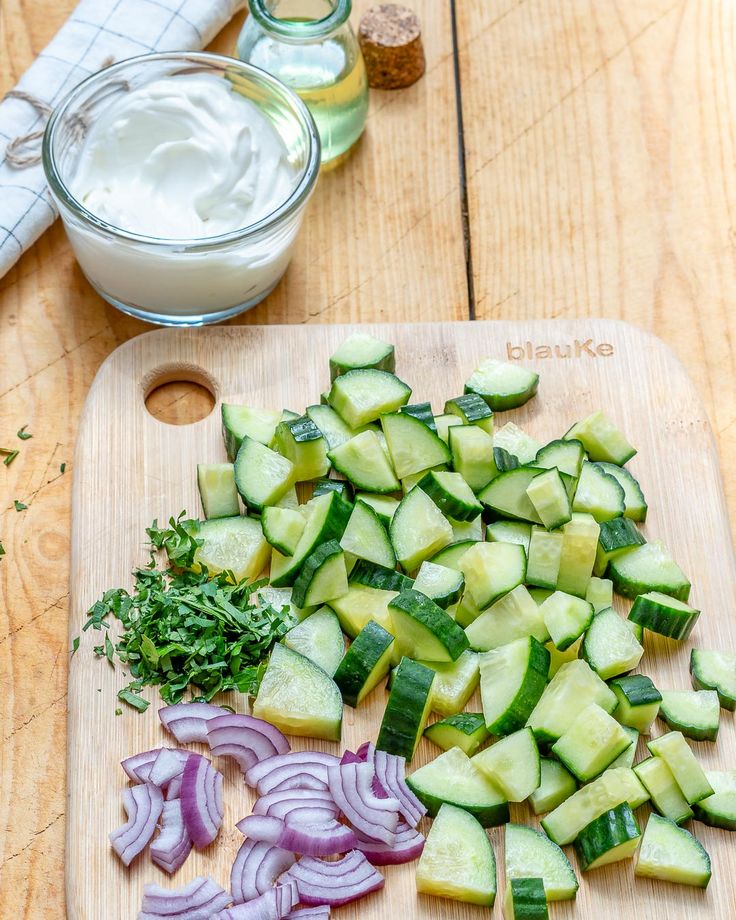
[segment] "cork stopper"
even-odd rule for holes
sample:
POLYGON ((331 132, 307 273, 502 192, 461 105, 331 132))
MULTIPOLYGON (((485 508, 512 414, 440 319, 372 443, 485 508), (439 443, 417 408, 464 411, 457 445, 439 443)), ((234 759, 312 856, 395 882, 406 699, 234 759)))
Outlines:
POLYGON ((395 89, 409 86, 421 77, 425 69, 425 61, 421 35, 421 26, 418 16, 411 10, 399 4, 385 3, 370 9, 361 19, 359 29, 359 40, 366 66, 369 86, 379 89, 395 89))

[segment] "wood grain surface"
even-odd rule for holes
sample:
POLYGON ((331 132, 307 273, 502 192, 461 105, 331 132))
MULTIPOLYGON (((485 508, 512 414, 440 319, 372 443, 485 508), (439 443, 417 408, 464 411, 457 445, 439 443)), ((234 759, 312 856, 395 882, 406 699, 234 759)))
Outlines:
MULTIPOLYGON (((423 22, 429 73, 413 87, 399 93, 373 93, 368 132, 355 157, 321 182, 311 205, 295 262, 282 286, 243 323, 318 321, 394 319, 518 318, 596 316, 621 317, 662 335, 686 365, 713 423, 723 463, 730 518, 736 521, 736 395, 734 391, 734 148, 736 49, 733 5, 721 0, 640 0, 460 0, 452 32, 452 0, 410 0, 423 22), (460 159, 453 68, 459 67, 465 150, 460 159), (463 164, 467 172, 467 201, 463 198, 463 164)), ((71 457, 81 407, 98 366, 117 345, 147 328, 107 307, 86 285, 58 223, 0 282, 0 446, 19 444, 22 452, 10 468, 0 467, 0 537, 7 551, 0 565, 0 913, 32 919, 63 916, 64 767, 71 457), (14 432, 28 421, 35 439, 17 443, 14 432), (26 501, 29 510, 15 513, 13 499, 26 501)), ((0 0, 0 94, 10 88, 65 19, 75 0, 0 0)), ((208 404, 184 385, 151 395, 161 415, 185 421, 208 404)), ((242 16, 216 39, 213 50, 232 51, 242 16)), ((357 14, 371 1, 355 0, 357 14)))
MULTIPOLYGON (((704 612, 690 640, 681 644, 647 633, 641 669, 662 689, 687 689, 689 648, 736 646, 736 568, 714 443, 703 406, 679 362, 662 343, 628 325, 602 320, 376 325, 375 334, 396 344, 398 374, 413 387, 413 401, 430 400, 435 408, 458 391, 480 359, 525 345, 570 347, 570 357, 529 362, 543 375, 539 395, 523 409, 498 416, 498 423, 513 419, 541 441, 551 440, 596 408, 604 405, 640 451, 628 466, 641 483, 650 506, 644 534, 664 541, 694 583, 690 601, 704 612), (594 353, 604 343, 613 354, 602 358, 594 353), (642 369, 633 379, 632 365, 642 369)), ((340 326, 287 326, 155 332, 125 344, 103 365, 86 401, 76 450, 73 502, 70 642, 80 631, 86 610, 108 586, 129 584, 131 568, 145 560, 144 529, 155 516, 162 520, 184 509, 197 514, 196 464, 225 460, 217 408, 195 425, 164 425, 146 411, 144 399, 156 380, 177 372, 205 382, 219 401, 242 401, 261 407, 301 406, 316 401, 328 383, 328 356, 351 329, 340 326)), ((67 840, 67 909, 70 920, 94 920, 102 916, 134 920, 145 880, 165 883, 166 876, 143 858, 128 872, 109 849, 106 835, 121 822, 120 792, 126 780, 118 764, 123 757, 167 743, 153 704, 144 716, 127 709, 116 718, 116 692, 128 679, 91 653, 100 633, 86 632, 70 666, 67 840)), ((627 916, 655 920, 665 909, 671 917, 720 920, 736 912, 736 852, 727 832, 695 824, 693 828, 713 859, 713 878, 707 892, 634 878, 631 860, 586 875, 575 902, 553 905, 555 917, 614 920, 627 916)), ((338 911, 347 920, 384 920, 399 911, 408 920, 481 917, 487 910, 415 895, 414 865, 386 869, 386 891, 338 911)), ((179 884, 208 873, 227 888, 230 866, 242 838, 233 825, 249 811, 252 800, 236 767, 226 773, 226 817, 220 842, 192 857, 176 877, 179 884)), ((318 743, 319 748, 339 753, 376 737, 387 695, 382 684, 357 710, 346 709, 342 745, 318 743)), ((736 754, 734 715, 724 711, 717 745, 696 743, 698 757, 709 767, 731 768, 736 754)), ((504 891, 502 830, 490 831, 499 864, 499 891, 504 891)), ((438 750, 424 740, 415 756, 413 768, 436 756, 438 750)), ((527 805, 511 807, 514 821, 532 819, 527 805)), ((314 748, 315 742, 296 738, 297 748, 314 748)), ((227 699, 243 712, 243 702, 227 699)), ((468 709, 480 708, 477 697, 468 709)))

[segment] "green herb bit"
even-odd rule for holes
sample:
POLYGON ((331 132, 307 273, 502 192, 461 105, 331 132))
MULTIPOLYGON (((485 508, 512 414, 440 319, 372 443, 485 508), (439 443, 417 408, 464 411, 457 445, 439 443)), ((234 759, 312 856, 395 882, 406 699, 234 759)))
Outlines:
POLYGON ((27 440, 32 438, 34 436, 26 431, 28 426, 26 423, 17 433, 17 437, 22 440, 27 440))
POLYGON ((25 510, 29 507, 27 505, 23 503, 18 500, 14 500, 14 505, 16 512, 20 512, 25 510))
POLYGON ((121 716, 122 714, 122 709, 118 708, 116 708, 115 711, 115 715, 117 716, 121 716))
POLYGON ((184 519, 187 512, 183 511, 176 519, 170 517, 169 528, 159 528, 157 519, 145 530, 153 547, 157 550, 164 549, 172 566, 176 568, 188 568, 192 566, 196 551, 203 541, 195 537, 192 532, 195 522, 190 519, 184 519))
POLYGON ((78 636, 74 638, 72 642, 72 646, 71 655, 74 655, 77 651, 79 647, 80 643, 80 637, 78 636))
POLYGON ((19 453, 18 449, 11 450, 0 448, 0 453, 6 454, 3 464, 8 468, 18 455, 19 453))
POLYGON ((62 462, 60 465, 60 473, 63 474, 65 473, 66 469, 66 462, 62 462))
POLYGON ((137 695, 126 688, 119 691, 117 695, 119 699, 126 703, 140 712, 145 712, 150 705, 149 701, 146 700, 137 695))

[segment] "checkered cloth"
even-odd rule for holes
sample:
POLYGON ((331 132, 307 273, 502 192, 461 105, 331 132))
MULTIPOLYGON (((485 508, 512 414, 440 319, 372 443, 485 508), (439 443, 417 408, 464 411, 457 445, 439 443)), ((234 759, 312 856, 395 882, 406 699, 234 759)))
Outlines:
POLYGON ((81 0, 71 16, 21 79, 17 87, 0 102, 0 278, 55 220, 57 213, 46 184, 42 168, 34 156, 40 151, 40 137, 50 108, 58 104, 73 87, 86 77, 113 62, 154 51, 197 50, 207 45, 247 0, 81 0), (16 138, 28 138, 27 143, 19 145, 16 138))

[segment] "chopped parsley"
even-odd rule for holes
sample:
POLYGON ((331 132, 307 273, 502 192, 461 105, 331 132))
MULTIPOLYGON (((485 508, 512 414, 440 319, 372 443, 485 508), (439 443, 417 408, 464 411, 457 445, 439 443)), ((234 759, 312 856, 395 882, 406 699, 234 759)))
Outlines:
POLYGON ((60 465, 60 473, 63 474, 65 473, 66 467, 66 462, 62 462, 60 465))
POLYGON ((0 541, 0 557, 5 555, 7 553, 6 552, 2 543, 2 541, 0 541))
POLYGON ((72 642, 72 646, 71 655, 74 655, 78 650, 80 642, 80 636, 75 636, 72 642))
POLYGON ((14 505, 16 512, 20 512, 25 510, 29 507, 19 500, 15 500, 14 505))
POLYGON ((27 440, 32 438, 34 436, 26 431, 28 426, 26 423, 17 433, 17 437, 22 440, 27 440))
POLYGON ((4 465, 9 467, 14 460, 18 456, 19 452, 17 449, 12 449, 0 448, 0 454, 4 454, 6 455, 3 461, 4 465))

